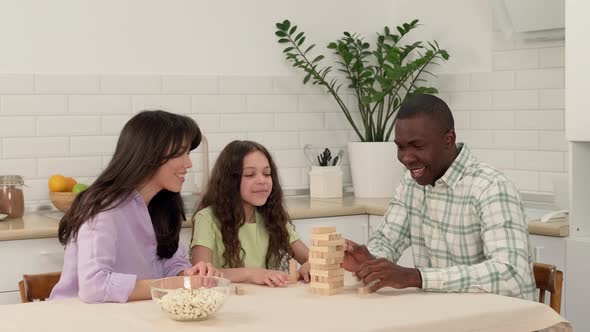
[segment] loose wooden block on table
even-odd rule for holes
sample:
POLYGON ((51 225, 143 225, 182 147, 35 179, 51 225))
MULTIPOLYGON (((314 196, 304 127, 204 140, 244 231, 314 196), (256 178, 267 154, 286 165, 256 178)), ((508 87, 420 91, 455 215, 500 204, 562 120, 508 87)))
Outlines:
POLYGON ((289 283, 295 283, 298 281, 298 277, 297 262, 295 259, 291 259, 289 262, 289 283))

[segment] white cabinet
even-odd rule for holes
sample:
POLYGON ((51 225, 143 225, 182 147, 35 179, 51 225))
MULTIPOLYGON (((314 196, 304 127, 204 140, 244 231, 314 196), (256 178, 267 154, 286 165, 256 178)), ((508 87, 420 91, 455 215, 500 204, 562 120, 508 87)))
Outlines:
MULTIPOLYGON (((536 262, 554 265, 565 274, 566 268, 566 238, 537 235, 531 235, 529 236, 531 249, 533 254, 533 260, 536 262)), ((564 283, 562 289, 562 296, 561 315, 565 317, 566 309, 566 287, 567 283, 564 279, 564 283)), ((546 296, 545 303, 549 304, 549 296, 546 296)))
POLYGON ((21 301, 20 296, 20 292, 16 291, 13 291, 9 292, 0 292, 0 305, 5 304, 13 304, 20 303, 21 301))
MULTIPOLYGON (((414 267, 413 255, 411 247, 408 247, 404 252, 396 264, 406 267, 414 267)), ((381 224, 383 220, 383 216, 369 215, 369 237, 374 233, 381 224)))
POLYGON ((58 242, 57 238, 48 238, 44 239, 6 241, 0 241, 0 262, 2 262, 2 273, 0 273, 0 292, 18 291, 18 283, 22 278, 22 274, 31 274, 61 271, 63 266, 64 247, 58 242))
POLYGON ((573 325, 577 331, 590 331, 590 317, 588 308, 588 304, 590 300, 590 289, 588 286, 588 278, 590 275, 590 266, 588 256, 590 256, 590 237, 584 237, 582 238, 568 238, 566 241, 566 260, 567 270, 564 274, 567 294, 566 304, 567 312, 565 316, 573 325))
POLYGON ((299 235, 304 243, 309 246, 309 241, 312 227, 323 227, 332 226, 336 227, 338 233, 342 233, 342 236, 355 242, 361 244, 366 244, 368 237, 368 215, 355 215, 353 216, 330 217, 322 218, 298 219, 293 221, 296 231, 299 235))
POLYGON ((188 255, 190 243, 192 238, 192 227, 184 227, 186 228, 181 228, 180 237, 179 242, 180 240, 180 243, 186 251, 187 252, 186 257, 188 260, 189 255, 188 255))

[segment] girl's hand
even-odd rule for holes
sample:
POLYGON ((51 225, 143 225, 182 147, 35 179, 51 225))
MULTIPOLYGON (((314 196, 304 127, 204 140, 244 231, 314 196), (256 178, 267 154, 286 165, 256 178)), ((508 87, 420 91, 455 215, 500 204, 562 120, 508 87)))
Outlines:
POLYGON ((287 285, 289 278, 287 274, 281 271, 274 270, 260 269, 254 269, 251 282, 261 285, 265 284, 271 287, 279 286, 283 286, 287 285))
POLYGON ((310 282, 310 264, 308 261, 300 266, 298 273, 299 273, 298 280, 304 280, 305 284, 306 283, 310 282))
POLYGON ((221 276, 221 272, 214 267, 210 262, 204 263, 206 262, 201 261, 196 264, 192 267, 181 272, 179 275, 189 276, 193 275, 202 276, 214 276, 218 277, 221 276))

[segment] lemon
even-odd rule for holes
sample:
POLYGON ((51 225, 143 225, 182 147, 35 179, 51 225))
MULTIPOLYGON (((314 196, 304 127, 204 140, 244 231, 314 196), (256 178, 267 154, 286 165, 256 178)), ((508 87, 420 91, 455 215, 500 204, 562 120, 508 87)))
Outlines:
POLYGON ((57 174, 53 174, 49 179, 48 183, 48 187, 51 192, 65 192, 68 186, 68 183, 66 179, 63 175, 57 174))

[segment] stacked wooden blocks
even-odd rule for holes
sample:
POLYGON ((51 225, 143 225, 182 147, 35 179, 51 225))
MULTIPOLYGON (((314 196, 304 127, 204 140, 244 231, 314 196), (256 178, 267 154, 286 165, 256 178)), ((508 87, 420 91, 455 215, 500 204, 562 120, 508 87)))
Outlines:
POLYGON ((344 255, 345 241, 340 234, 336 233, 336 227, 313 227, 312 231, 309 250, 310 250, 310 256, 309 260, 310 264, 311 288, 313 293, 320 295, 330 295, 339 293, 343 290, 344 284, 344 271, 340 266, 343 261, 344 255))

